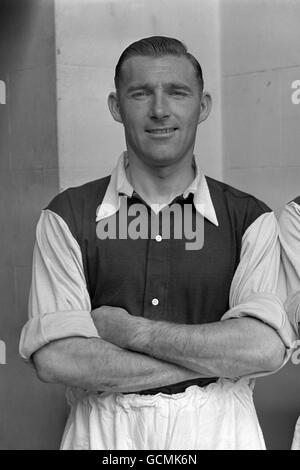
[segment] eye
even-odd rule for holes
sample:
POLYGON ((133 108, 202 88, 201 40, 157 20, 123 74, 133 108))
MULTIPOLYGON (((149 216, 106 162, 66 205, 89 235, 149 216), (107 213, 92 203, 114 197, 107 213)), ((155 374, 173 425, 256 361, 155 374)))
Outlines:
POLYGON ((181 90, 170 90, 169 93, 171 96, 179 97, 183 97, 187 96, 187 93, 185 91, 181 90))
POLYGON ((149 91, 143 90, 139 90, 141 91, 137 91, 131 94, 132 98, 137 99, 141 99, 149 95, 150 93, 149 91))

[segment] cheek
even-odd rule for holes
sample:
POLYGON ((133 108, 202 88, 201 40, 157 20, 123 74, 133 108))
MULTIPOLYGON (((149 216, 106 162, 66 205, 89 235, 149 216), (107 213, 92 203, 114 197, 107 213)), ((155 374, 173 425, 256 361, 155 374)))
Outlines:
POLYGON ((199 114, 196 110, 190 117, 188 120, 188 126, 191 132, 194 132, 197 128, 198 126, 199 114))
POLYGON ((186 123, 186 125, 194 127, 197 126, 199 117, 200 115, 200 110, 199 106, 194 107, 196 106, 192 103, 190 101, 189 103, 179 104, 175 107, 173 108, 173 112, 174 116, 176 116, 180 119, 182 123, 186 123))
POLYGON ((130 128, 131 132, 133 131, 137 131, 143 127, 143 123, 144 121, 143 117, 144 117, 143 113, 138 109, 137 109, 133 111, 135 112, 128 113, 126 117, 126 123, 130 128))

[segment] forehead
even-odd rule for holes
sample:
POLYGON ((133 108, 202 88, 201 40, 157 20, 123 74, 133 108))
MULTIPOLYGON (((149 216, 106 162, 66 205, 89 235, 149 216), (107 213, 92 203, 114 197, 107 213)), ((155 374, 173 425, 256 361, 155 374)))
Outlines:
POLYGON ((195 69, 191 62, 184 56, 177 57, 177 56, 150 57, 138 56, 134 56, 125 61, 122 66, 122 85, 126 87, 136 83, 156 85, 158 84, 174 82, 178 82, 197 87, 198 85, 198 81, 195 69))

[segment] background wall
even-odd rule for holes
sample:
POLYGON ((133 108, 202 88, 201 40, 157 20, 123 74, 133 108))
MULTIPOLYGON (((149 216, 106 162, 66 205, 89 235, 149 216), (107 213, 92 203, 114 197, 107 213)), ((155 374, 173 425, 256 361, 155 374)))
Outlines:
POLYGON ((293 104, 291 100, 292 91, 291 86, 292 82, 300 77, 300 0, 221 0, 220 5, 222 76, 222 114, 224 179, 230 183, 247 191, 253 192, 277 210, 281 210, 283 204, 299 193, 300 165, 299 151, 300 145, 300 106, 293 104))
MULTIPOLYGON (((222 120, 224 181, 259 197, 279 213, 284 204, 300 193, 300 159, 299 155, 300 141, 300 105, 291 104, 292 82, 300 78, 300 1, 294 0, 221 0, 220 5, 222 76, 222 120)), ((300 410, 300 379, 299 368, 289 363, 280 373, 257 381, 255 392, 255 399, 259 418, 262 425, 268 447, 275 449, 290 449, 295 422, 300 410)))
POLYGON ((203 67, 205 81, 214 98, 214 106, 210 119, 200 126, 195 150, 207 172, 217 177, 222 177, 221 119, 220 95, 221 91, 219 17, 219 2, 215 0, 128 0, 100 0, 96 1, 68 0, 56 0, 55 4, 57 63, 59 171, 61 188, 77 184, 109 173, 124 147, 123 129, 121 125, 114 122, 107 108, 107 96, 114 88, 113 79, 115 66, 123 49, 132 42, 142 37, 153 35, 168 35, 177 37, 185 42, 190 50, 199 58, 203 67))
POLYGON ((18 355, 18 346, 20 331, 27 318, 27 300, 31 274, 31 262, 36 222, 41 209, 58 191, 58 173, 56 119, 56 98, 54 32, 54 6, 51 0, 0 0, 0 79, 6 82, 6 105, 0 105, 0 245, 1 249, 0 266, 0 337, 6 344, 6 365, 0 365, 0 449, 57 448, 65 415, 65 404, 62 387, 44 385, 36 379, 33 369, 22 362, 18 355))
MULTIPOLYGON (((257 195, 279 211, 283 204, 299 192, 300 161, 297 152, 300 137, 298 132, 300 107, 291 104, 291 82, 300 78, 299 40, 300 4, 298 0, 103 0, 0 0, 0 80, 5 80, 7 87, 7 105, 0 105, 0 296, 1 300, 0 337, 7 344, 7 365, 0 365, 0 449, 33 448, 58 448, 67 411, 61 387, 46 385, 39 382, 31 368, 22 363, 18 356, 18 344, 21 327, 25 323, 35 225, 41 208, 61 189, 100 177, 110 172, 124 146, 122 126, 112 120, 106 104, 107 95, 113 88, 114 67, 121 51, 130 43, 140 37, 157 34, 175 36, 184 41, 203 66, 206 88, 213 96, 213 110, 209 119, 200 126, 196 146, 199 162, 207 174, 257 195)), ((269 448, 290 449, 294 423, 300 411, 299 390, 299 372, 295 366, 290 365, 277 375, 258 380, 255 392, 258 413, 269 448)))

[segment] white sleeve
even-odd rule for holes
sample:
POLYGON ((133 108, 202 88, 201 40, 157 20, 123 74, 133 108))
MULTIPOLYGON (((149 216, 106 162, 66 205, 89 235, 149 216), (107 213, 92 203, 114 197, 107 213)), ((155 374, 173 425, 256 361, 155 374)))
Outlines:
POLYGON ((44 210, 41 215, 36 232, 36 242, 33 257, 32 281, 29 299, 29 319, 22 330, 19 348, 19 352, 23 359, 28 360, 33 353, 46 344, 55 340, 70 337, 79 336, 88 338, 93 337, 99 337, 91 316, 91 306, 83 269, 81 250, 64 220, 58 215, 49 210, 44 210))
MULTIPOLYGON (((243 235, 240 260, 231 285, 230 296, 230 308, 221 319, 223 320, 242 317, 253 317, 267 324, 276 330, 286 347, 286 357, 281 367, 286 363, 291 354, 295 339, 295 335, 288 319, 283 305, 278 293, 278 288, 280 264, 280 247, 278 235, 278 227, 276 218, 273 212, 269 212, 262 215, 251 224, 243 235)), ((267 374, 253 374, 252 377, 267 374)))
POLYGON ((286 280, 287 290, 286 310, 293 326, 296 332, 298 332, 298 324, 300 321, 300 206, 295 202, 290 202, 284 209, 279 219, 280 231, 280 238, 282 249, 282 263, 286 280))

